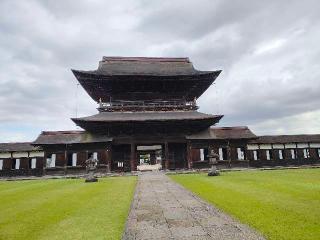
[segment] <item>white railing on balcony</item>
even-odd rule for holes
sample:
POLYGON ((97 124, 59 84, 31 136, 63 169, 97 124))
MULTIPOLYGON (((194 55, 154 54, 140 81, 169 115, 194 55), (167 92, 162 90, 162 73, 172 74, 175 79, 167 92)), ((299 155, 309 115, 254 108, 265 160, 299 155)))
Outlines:
POLYGON ((137 100, 135 101, 121 100, 115 100, 117 101, 104 102, 100 102, 99 105, 99 110, 104 111, 115 111, 124 109, 128 110, 133 109, 141 110, 141 109, 145 110, 158 109, 167 109, 165 108, 172 109, 188 109, 192 110, 193 109, 197 109, 196 101, 174 100, 145 100, 141 101, 137 100))

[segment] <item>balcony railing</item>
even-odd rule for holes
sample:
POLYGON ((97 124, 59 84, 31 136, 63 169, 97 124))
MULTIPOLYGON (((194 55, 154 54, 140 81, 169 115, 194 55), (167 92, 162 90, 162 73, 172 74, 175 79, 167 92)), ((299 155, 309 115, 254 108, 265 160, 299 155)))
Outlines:
POLYGON ((198 109, 198 106, 196 105, 196 101, 173 100, 163 100, 141 101, 127 101, 117 100, 119 101, 104 102, 100 102, 99 105, 99 111, 105 111, 109 112, 116 111, 159 111, 184 110, 194 110, 198 109))

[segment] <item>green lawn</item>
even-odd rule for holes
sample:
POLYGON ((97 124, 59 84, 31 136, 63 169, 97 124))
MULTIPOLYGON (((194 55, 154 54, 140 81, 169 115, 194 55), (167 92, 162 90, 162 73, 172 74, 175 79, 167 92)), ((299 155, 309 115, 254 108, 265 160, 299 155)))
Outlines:
POLYGON ((283 239, 287 240, 292 239, 301 240, 314 239, 320 239, 320 169, 302 169, 298 170, 249 171, 235 172, 226 172, 218 177, 209 177, 205 174, 170 175, 171 178, 209 202, 213 204, 236 218, 260 231, 263 235, 269 239, 283 239))
POLYGON ((73 239, 120 239, 122 234, 132 199, 136 183, 136 177, 112 177, 100 179, 98 183, 84 183, 84 179, 39 180, 6 182, 0 180, 0 240, 23 239, 57 239, 62 240, 73 239))

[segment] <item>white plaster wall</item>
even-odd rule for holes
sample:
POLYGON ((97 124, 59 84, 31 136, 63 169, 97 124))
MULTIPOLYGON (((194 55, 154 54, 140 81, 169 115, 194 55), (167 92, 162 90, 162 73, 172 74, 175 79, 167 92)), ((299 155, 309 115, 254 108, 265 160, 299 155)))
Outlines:
POLYGON ((298 143, 297 146, 299 148, 308 148, 309 147, 307 143, 298 143))
POLYGON ((11 153, 0 153, 0 158, 11 158, 11 153))
POLYGON ((44 157, 44 152, 40 151, 38 152, 30 152, 29 156, 32 157, 44 157))
POLYGON ((247 147, 248 150, 255 150, 259 149, 258 144, 248 144, 247 147))
POLYGON ((284 145, 282 144, 273 144, 273 148, 278 149, 284 149, 284 145))
POLYGON ((320 143, 310 143, 310 147, 313 148, 320 148, 320 143))
POLYGON ((28 152, 15 152, 11 155, 13 155, 13 159, 14 158, 28 157, 28 152))
POLYGON ((290 143, 286 143, 285 146, 287 148, 296 148, 296 144, 290 143))
POLYGON ((272 149, 272 148, 271 144, 261 144, 260 147, 260 149, 272 149))

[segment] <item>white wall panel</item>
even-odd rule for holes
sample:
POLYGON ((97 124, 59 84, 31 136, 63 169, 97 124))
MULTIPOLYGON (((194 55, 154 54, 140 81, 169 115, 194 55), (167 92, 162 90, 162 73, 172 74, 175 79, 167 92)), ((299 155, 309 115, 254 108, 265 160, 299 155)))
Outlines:
POLYGON ((298 144, 298 148, 308 148, 309 147, 307 143, 298 143, 297 146, 298 144))
POLYGON ((200 160, 203 161, 204 161, 204 149, 200 149, 200 160))
POLYGON ((0 153, 0 158, 11 158, 11 153, 0 153))
POLYGON ((56 154, 52 154, 51 156, 51 160, 50 167, 54 168, 56 165, 56 154))
POLYGON ((320 143, 310 143, 310 147, 313 148, 320 148, 320 143))
POLYGON ((248 150, 255 150, 259 149, 258 144, 248 144, 247 147, 248 150))
POLYGON ((73 153, 72 156, 72 166, 76 166, 77 164, 77 153, 73 153))
POLYGON ((273 144, 273 148, 276 149, 284 149, 284 145, 282 144, 273 144))
POLYGON ((16 159, 15 169, 20 169, 20 159, 16 159))
POLYGON ((28 152, 13 152, 12 156, 13 154, 13 158, 17 158, 28 157, 28 152))
POLYGON ((283 157, 283 150, 279 150, 278 155, 279 153, 279 159, 281 159, 282 161, 283 157))
POLYGON ((223 153, 222 148, 219 148, 219 160, 224 160, 223 157, 223 153))
POLYGON ((30 152, 29 155, 31 157, 44 157, 44 152, 40 151, 42 152, 30 152))
POLYGON ((266 156, 267 160, 270 160, 271 159, 270 156, 271 158, 270 154, 270 150, 266 150, 266 156))
POLYGON ((260 147, 260 149, 272 149, 272 148, 271 144, 261 144, 260 147))
POLYGON ((37 159, 36 158, 32 158, 31 161, 31 169, 35 169, 36 167, 36 161, 37 159))
POLYGON ((290 143, 286 143, 285 146, 285 148, 296 148, 296 144, 290 143))
POLYGON ((244 160, 245 156, 244 157, 244 153, 241 148, 237 148, 237 152, 238 160, 244 160))

